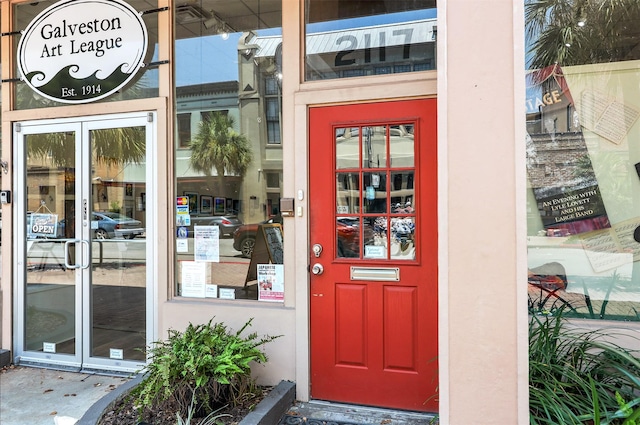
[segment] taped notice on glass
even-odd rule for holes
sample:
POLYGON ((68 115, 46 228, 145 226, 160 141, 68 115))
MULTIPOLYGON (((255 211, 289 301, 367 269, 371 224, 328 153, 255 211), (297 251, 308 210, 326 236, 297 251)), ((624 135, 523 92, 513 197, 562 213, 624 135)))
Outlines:
POLYGON ((191 261, 180 261, 181 271, 181 296, 186 297, 205 298, 206 293, 207 273, 208 265, 204 263, 200 263, 191 261))
POLYGON ((219 249, 219 230, 218 226, 194 226, 194 251, 195 261, 212 262, 220 262, 219 249))
POLYGON ((279 302, 284 301, 284 266, 281 264, 258 264, 257 267, 258 295, 258 299, 262 301, 279 302))

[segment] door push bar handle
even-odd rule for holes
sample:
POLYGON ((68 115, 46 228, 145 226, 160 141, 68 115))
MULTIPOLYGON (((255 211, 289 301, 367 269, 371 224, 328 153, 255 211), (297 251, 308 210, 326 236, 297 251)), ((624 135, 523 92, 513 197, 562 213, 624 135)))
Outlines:
POLYGON ((78 240, 66 240, 64 246, 64 257, 65 267, 68 269, 78 269, 80 266, 76 264, 70 264, 69 259, 69 249, 71 245, 72 244, 76 245, 75 244, 80 241, 78 240))
POLYGON ((84 252, 82 253, 87 255, 83 255, 83 258, 82 269, 88 269, 90 265, 91 253, 90 244, 88 240, 80 240, 80 243, 86 248, 86 252, 82 251, 84 252))
POLYGON ((68 269, 76 269, 80 268, 85 269, 89 268, 90 264, 89 260, 90 246, 88 240, 73 239, 65 241, 64 248, 64 257, 65 267, 68 269), (82 250, 82 258, 87 261, 80 265, 76 264, 70 264, 69 253, 69 249, 72 244, 76 244, 79 243, 87 250, 82 250))

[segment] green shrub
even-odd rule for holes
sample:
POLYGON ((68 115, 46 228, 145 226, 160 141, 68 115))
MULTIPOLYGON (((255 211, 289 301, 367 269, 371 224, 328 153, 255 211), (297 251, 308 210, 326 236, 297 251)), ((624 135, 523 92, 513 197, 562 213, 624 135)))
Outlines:
POLYGON ((146 375, 134 394, 141 408, 176 401, 183 416, 186 412, 191 416, 194 404, 200 417, 225 404, 233 405, 248 392, 252 392, 255 388, 251 375, 251 363, 265 363, 268 359, 260 347, 278 337, 276 336, 259 336, 255 332, 244 337, 240 335, 251 325, 252 318, 237 332, 230 332, 225 325, 218 323, 212 324, 213 318, 208 323, 199 325, 189 324, 184 333, 169 329, 167 341, 156 342, 150 350, 150 361, 146 368, 146 375))
MULTIPOLYGON (((623 424, 620 400, 635 400, 624 405, 627 409, 625 414, 638 403, 640 387, 640 361, 635 354, 613 343, 603 341, 604 331, 583 331, 566 329, 565 322, 560 311, 558 316, 546 315, 532 315, 529 324, 529 407, 531 424, 623 424)), ((607 337, 612 338, 611 334, 607 332, 607 337)))

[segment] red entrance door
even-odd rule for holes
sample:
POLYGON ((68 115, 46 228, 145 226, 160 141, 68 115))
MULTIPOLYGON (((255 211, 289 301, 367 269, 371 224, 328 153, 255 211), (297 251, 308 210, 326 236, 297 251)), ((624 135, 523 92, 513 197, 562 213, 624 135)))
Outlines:
POLYGON ((436 99, 430 99, 314 108, 310 110, 310 179, 309 202, 311 254, 311 397, 316 399, 420 411, 437 411, 437 218, 436 99))

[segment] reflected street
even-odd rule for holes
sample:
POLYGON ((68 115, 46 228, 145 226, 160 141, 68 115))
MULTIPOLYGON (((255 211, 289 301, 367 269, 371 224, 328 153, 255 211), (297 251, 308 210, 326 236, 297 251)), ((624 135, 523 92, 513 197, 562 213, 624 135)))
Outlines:
MULTIPOLYGON (((113 265, 113 263, 140 264, 146 262, 146 238, 137 238, 132 240, 119 239, 105 240, 92 240, 92 263, 94 267, 113 265)), ((27 242, 28 255, 30 268, 65 268, 64 247, 68 239, 34 239, 27 242)), ((220 263, 229 261, 247 263, 251 260, 242 257, 241 253, 233 248, 233 238, 221 238, 220 243, 220 263)), ((189 238, 188 243, 188 252, 176 254, 179 260, 193 260, 193 238, 189 238)))

